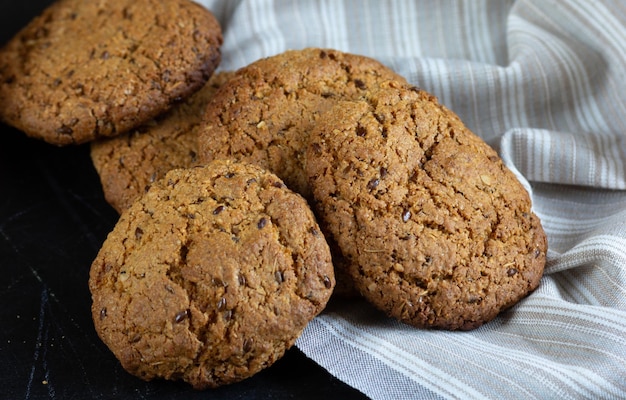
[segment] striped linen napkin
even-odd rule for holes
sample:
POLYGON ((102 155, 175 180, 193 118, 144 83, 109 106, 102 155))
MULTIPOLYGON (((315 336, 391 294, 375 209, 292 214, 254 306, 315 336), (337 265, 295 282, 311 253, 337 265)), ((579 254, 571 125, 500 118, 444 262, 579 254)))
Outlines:
POLYGON ((544 277, 537 291, 489 323, 471 332, 419 330, 385 317, 361 300, 348 301, 324 312, 307 327, 296 346, 338 378, 375 399, 533 399, 626 399, 626 2, 619 0, 566 0, 384 1, 340 0, 310 1, 264 0, 246 1, 206 0, 200 2, 214 12, 222 24, 225 39, 221 69, 232 70, 266 56, 304 47, 326 47, 373 57, 405 76, 410 82, 436 95, 441 102, 458 114, 468 127, 494 147, 531 193, 535 211, 541 219, 549 241, 548 261, 544 277))

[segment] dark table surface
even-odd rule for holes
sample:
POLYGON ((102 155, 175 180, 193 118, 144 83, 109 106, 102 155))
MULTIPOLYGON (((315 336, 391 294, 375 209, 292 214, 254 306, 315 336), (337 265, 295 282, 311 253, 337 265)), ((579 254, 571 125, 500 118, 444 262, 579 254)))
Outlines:
MULTIPOLYGON (((132 399, 281 399, 334 398, 349 399, 364 398, 361 394, 337 380, 294 348, 273 366, 242 382, 217 389, 198 392, 183 383, 162 381, 144 382, 126 373, 95 333, 90 314, 91 301, 87 283, 90 265, 106 236, 117 220, 117 214, 104 200, 98 177, 91 163, 88 145, 58 148, 27 137, 22 133, 0 122, 0 398, 5 399, 132 399)), ((4 43, 51 1, 31 0, 19 2, 0 0, 0 43, 4 43)))

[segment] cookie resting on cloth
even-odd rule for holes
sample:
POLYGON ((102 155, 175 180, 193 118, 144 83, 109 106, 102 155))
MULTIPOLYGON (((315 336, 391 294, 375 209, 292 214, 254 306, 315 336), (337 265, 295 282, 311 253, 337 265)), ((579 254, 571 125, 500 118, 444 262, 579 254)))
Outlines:
POLYGON ((511 306, 537 287, 543 272, 547 246, 546 237, 537 216, 532 211, 528 193, 491 147, 465 127, 457 116, 424 91, 400 87, 393 82, 362 101, 346 102, 329 111, 312 132, 306 160, 306 168, 321 224, 328 230, 348 260, 349 274, 362 295, 389 315, 414 326, 466 330, 475 328, 492 319, 501 311, 511 306))
POLYGON ((186 381, 198 389, 220 386, 242 380, 273 364, 291 347, 309 321, 324 309, 334 287, 334 275, 328 246, 309 207, 302 197, 289 190, 278 177, 255 166, 216 160, 206 166, 171 171, 121 215, 120 219, 105 241, 91 268, 89 283, 93 301, 92 310, 96 331, 128 372, 146 380, 157 378, 186 381))
POLYGON ((150 187, 152 183, 161 178, 169 171, 176 168, 188 168, 197 164, 197 128, 206 105, 218 88, 231 76, 233 72, 219 72, 214 74, 200 90, 185 100, 173 106, 170 110, 136 129, 116 137, 93 141, 91 145, 90 153, 93 164, 100 178, 104 195, 108 203, 120 213, 127 208, 150 187))
POLYGON ((31 136, 58 145, 79 144, 101 137, 117 135, 134 128, 165 111, 174 103, 198 90, 207 81, 221 60, 220 47, 222 43, 221 27, 211 12, 191 0, 127 0, 105 1, 59 0, 51 5, 12 38, 0 51, 0 119, 31 136))

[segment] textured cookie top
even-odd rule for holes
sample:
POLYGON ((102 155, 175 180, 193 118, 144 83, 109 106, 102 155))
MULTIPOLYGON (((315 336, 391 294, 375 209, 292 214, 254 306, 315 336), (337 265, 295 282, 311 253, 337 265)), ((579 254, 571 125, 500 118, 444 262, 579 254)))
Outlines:
POLYGON ((0 118, 29 135, 59 145, 85 142, 98 137, 115 135, 133 128, 166 110, 172 103, 188 96, 204 84, 220 61, 221 29, 216 19, 208 10, 190 0, 123 0, 99 2, 76 0, 58 0, 32 21, 0 50, 0 118))
POLYGON ((454 329, 472 329, 493 318, 502 310, 512 305, 538 285, 545 264, 546 238, 538 219, 532 212, 529 196, 514 175, 505 166, 494 150, 466 128, 456 116, 423 91, 398 88, 392 83, 364 101, 344 103, 329 111, 312 132, 306 167, 320 216, 345 255, 351 259, 350 272, 361 294, 390 315, 415 326, 454 329))
POLYGON ((124 213, 104 243, 91 268, 89 284, 93 299, 92 312, 97 333, 129 372, 147 380, 154 378, 183 379, 197 388, 213 387, 241 380, 272 364, 291 346, 309 321, 325 307, 334 286, 334 277, 328 246, 306 202, 288 189, 278 177, 253 166, 217 161, 204 167, 172 170, 124 213))
POLYGON ((199 152, 200 160, 206 162, 219 158, 232 158, 254 163, 274 172, 291 188, 307 198, 309 193, 303 168, 304 154, 308 140, 308 133, 320 115, 339 100, 360 98, 382 82, 388 80, 407 81, 380 63, 370 58, 328 49, 309 48, 289 51, 257 61, 239 70, 233 78, 218 91, 207 110, 204 120, 204 128, 200 130, 199 152))
POLYGON ((173 106, 170 110, 133 131, 111 138, 94 141, 91 145, 91 157, 95 168, 99 175, 106 200, 120 213, 131 205, 133 201, 146 192, 152 183, 161 178, 169 171, 176 168, 188 168, 197 164, 197 128, 206 105, 217 89, 231 76, 233 72, 221 72, 213 75, 204 87, 184 101, 173 106))

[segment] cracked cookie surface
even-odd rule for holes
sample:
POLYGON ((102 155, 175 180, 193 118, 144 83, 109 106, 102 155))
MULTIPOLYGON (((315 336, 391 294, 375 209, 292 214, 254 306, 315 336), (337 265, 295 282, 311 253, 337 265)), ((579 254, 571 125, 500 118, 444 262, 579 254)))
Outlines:
POLYGON ((437 99, 422 90, 401 88, 391 83, 363 101, 346 102, 329 111, 312 132, 307 154, 306 168, 321 223, 337 242, 348 262, 349 273, 361 294, 389 315, 414 326, 466 330, 478 327, 518 301, 537 287, 543 272, 547 248, 546 237, 538 218, 532 211, 528 193, 491 147, 465 127, 456 115, 438 103, 437 99))
POLYGON ((131 205, 133 201, 146 192, 152 183, 161 178, 169 171, 176 168, 188 168, 197 164, 197 128, 206 105, 218 88, 231 76, 233 72, 220 72, 213 75, 201 89, 185 100, 175 105, 168 111, 131 132, 107 139, 97 140, 91 143, 90 155, 94 166, 99 175, 105 197, 108 203, 120 213, 131 205))
POLYGON ((292 50, 259 60, 241 69, 216 94, 207 110, 199 136, 199 158, 203 163, 220 158, 229 158, 254 163, 277 174, 290 188, 306 197, 310 194, 303 166, 309 132, 324 111, 328 110, 339 100, 356 99, 362 97, 382 82, 392 80, 406 83, 405 79, 374 59, 330 49, 308 48, 299 50, 292 50))
POLYGON ((0 116, 3 121, 23 131, 28 135, 58 145, 83 143, 99 137, 113 136, 134 128, 164 111, 174 103, 196 91, 206 82, 220 61, 221 29, 213 14, 198 4, 188 0, 157 1, 153 0, 126 0, 95 2, 76 0, 59 0, 51 5, 12 38, 0 51, 0 116))
POLYGON ((216 161, 205 166, 171 171, 121 215, 120 220, 107 238, 91 267, 89 285, 93 298, 92 311, 96 330, 127 371, 146 380, 157 378, 185 381, 200 389, 232 383, 248 377, 274 363, 295 341, 308 322, 324 308, 334 287, 334 276, 328 246, 309 207, 302 197, 289 190, 278 177, 255 166, 224 161, 216 161))

